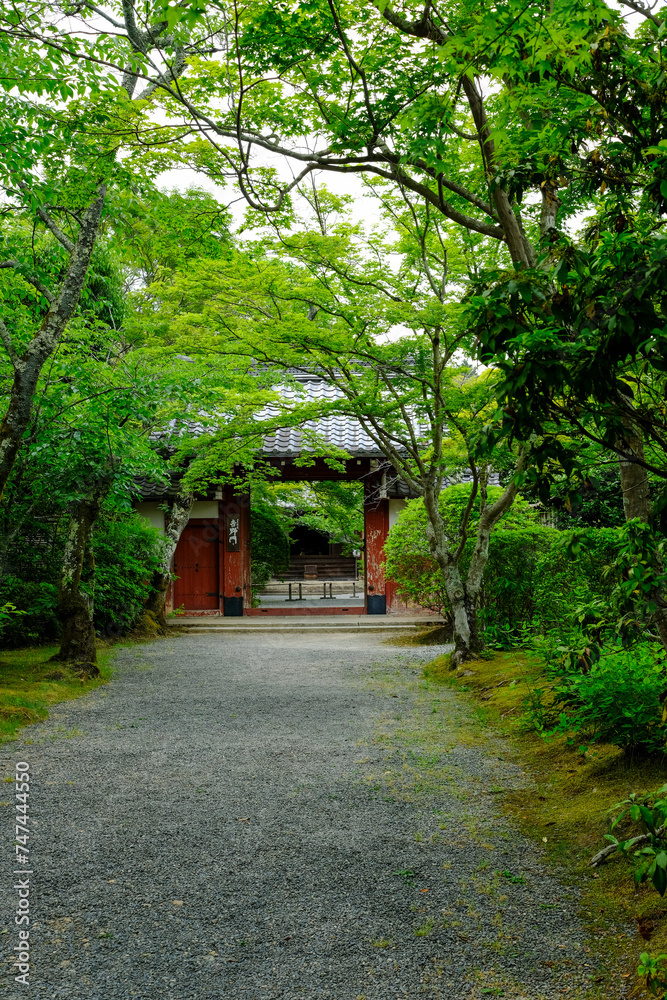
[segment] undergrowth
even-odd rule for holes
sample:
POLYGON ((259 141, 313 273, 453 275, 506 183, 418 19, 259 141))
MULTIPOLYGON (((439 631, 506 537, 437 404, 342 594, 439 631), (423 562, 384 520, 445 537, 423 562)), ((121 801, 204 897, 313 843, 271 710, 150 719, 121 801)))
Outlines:
POLYGON ((611 824, 608 810, 634 792, 648 792, 664 784, 666 771, 665 754, 632 758, 616 746, 599 742, 592 747, 582 746, 564 734, 546 737, 526 729, 526 716, 539 712, 543 693, 548 687, 543 661, 536 655, 516 649, 466 664, 465 669, 453 674, 446 656, 435 658, 423 671, 425 682, 434 690, 445 685, 468 693, 478 707, 477 716, 481 727, 489 727, 509 738, 522 765, 527 768, 535 780, 535 789, 499 790, 498 804, 517 821, 522 831, 543 843, 546 856, 566 870, 583 893, 581 916, 587 925, 594 950, 599 952, 607 971, 592 986, 591 996, 608 999, 618 996, 637 997, 648 995, 645 982, 636 975, 641 953, 667 951, 667 905, 653 889, 644 884, 635 889, 632 860, 616 854, 597 870, 590 867, 590 859, 603 845, 611 824))
POLYGON ((17 738, 18 730, 23 726, 42 721, 48 717, 50 707, 60 702, 78 697, 108 681, 111 674, 109 663, 112 649, 103 647, 97 651, 101 676, 84 682, 77 674, 60 664, 49 662, 49 657, 57 652, 58 647, 43 646, 35 648, 0 651, 0 744, 6 743, 17 738))

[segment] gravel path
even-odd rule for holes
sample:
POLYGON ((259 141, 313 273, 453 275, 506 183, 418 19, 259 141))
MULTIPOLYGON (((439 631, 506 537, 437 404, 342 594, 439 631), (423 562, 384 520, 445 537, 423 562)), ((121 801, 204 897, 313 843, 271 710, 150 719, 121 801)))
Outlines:
MULTIPOLYGON (((17 940, 10 863, 6 864, 2 890, 4 946, 0 998, 50 997, 83 1000, 278 1000, 436 1000, 471 1000, 493 995, 531 1000, 580 996, 590 973, 571 892, 548 873, 538 847, 521 839, 501 816, 492 790, 525 780, 500 743, 456 740, 471 722, 462 697, 440 688, 433 706, 419 689, 418 662, 430 659, 438 650, 390 647, 377 635, 333 633, 314 634, 188 635, 118 651, 113 684, 55 709, 46 724, 25 730, 22 742, 2 748, 2 775, 12 775, 16 759, 29 761, 32 771, 31 986, 16 985, 8 956, 17 940), (435 712, 441 746, 420 746, 413 727, 435 712)), ((2 841, 9 856, 13 839, 9 806, 2 804, 2 841)))

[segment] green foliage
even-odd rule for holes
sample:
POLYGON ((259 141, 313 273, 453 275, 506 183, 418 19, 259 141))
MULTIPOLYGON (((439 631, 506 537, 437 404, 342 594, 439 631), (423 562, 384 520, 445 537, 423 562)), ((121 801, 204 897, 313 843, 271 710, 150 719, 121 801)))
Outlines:
POLYGON ((106 243, 98 242, 92 256, 79 303, 79 310, 87 324, 91 326, 96 323, 118 330, 123 326, 127 308, 127 300, 120 263, 117 257, 117 251, 112 242, 108 240, 106 243))
MULTIPOLYGON (((429 610, 447 614, 448 603, 442 574, 430 550, 427 530, 428 518, 422 499, 408 501, 397 522, 392 528, 385 544, 386 570, 388 577, 397 583, 399 593, 403 598, 429 610)), ((523 614, 525 594, 515 600, 514 588, 517 584, 517 579, 523 572, 526 542, 543 534, 548 538, 551 530, 536 527, 537 515, 524 500, 517 499, 499 524, 491 538, 490 551, 492 559, 496 544, 505 555, 505 565, 501 557, 496 571, 489 565, 487 571, 497 584, 499 598, 505 600, 505 614, 498 611, 496 618, 498 622, 511 618, 513 607, 523 614), (512 541, 502 542, 521 531, 521 541, 516 546, 515 570, 510 573, 507 554, 512 547, 512 541)), ((441 493, 439 506, 452 547, 458 544, 462 520, 472 489, 471 484, 453 484, 441 493)), ((498 487, 489 487, 488 502, 493 502, 503 491, 498 487)), ((479 518, 479 510, 475 509, 470 516, 470 529, 472 533, 479 518)), ((470 542, 461 564, 466 567, 470 557, 470 542)))
MULTIPOLYGON (((663 605, 667 576, 664 566, 665 540, 652 526, 638 519, 632 519, 616 530, 576 532, 564 536, 566 554, 584 570, 584 577, 589 583, 600 561, 596 556, 596 546, 604 564, 600 586, 581 590, 574 615, 580 637, 584 637, 593 658, 597 657, 605 643, 620 643, 627 649, 639 642, 653 641, 656 635, 656 617, 663 605)), ((579 655, 575 648, 569 655, 579 655)))
POLYGON ((2 634, 8 624, 14 616, 23 616, 26 612, 17 609, 15 605, 7 601, 4 605, 0 606, 0 636, 2 634))
POLYGON ((646 978, 646 987, 652 995, 663 998, 667 995, 667 954, 663 953, 653 956, 646 952, 640 955, 640 963, 637 970, 637 974, 646 978))
MULTIPOLYGON (((472 483, 455 483, 444 489, 440 495, 439 508, 445 522, 448 534, 453 541, 458 539, 463 521, 464 512, 472 491, 472 483)), ((525 499, 518 497, 498 523, 497 530, 527 528, 538 523, 538 514, 525 499)), ((503 488, 489 485, 487 493, 487 501, 490 505, 502 495, 503 488)), ((469 523, 471 528, 475 526, 480 516, 479 503, 473 509, 469 523)))
POLYGON ((3 622, 0 641, 3 648, 14 648, 53 641, 59 635, 60 627, 56 612, 57 604, 57 587, 48 581, 26 581, 16 576, 8 575, 0 579, 0 601, 8 602, 18 610, 19 614, 15 613, 3 622))
POLYGON ((629 433, 629 428, 636 427, 646 443, 649 465, 663 480, 667 473, 663 441, 667 423, 663 405, 667 353, 665 331, 667 245, 651 212, 637 218, 625 232, 606 233, 593 247, 562 241, 552 268, 523 273, 519 278, 498 272, 486 276, 484 290, 480 283, 470 297, 468 320, 477 332, 481 346, 479 358, 497 366, 503 377, 496 383, 499 405, 496 424, 484 441, 491 450, 506 436, 526 441, 537 433, 540 437, 533 454, 532 481, 547 497, 550 467, 561 467, 585 481, 587 472, 586 451, 572 445, 572 434, 579 440, 582 433, 597 446, 614 454, 629 433))
MULTIPOLYGON (((617 462, 612 460, 610 464, 595 466, 589 469, 585 477, 575 484, 557 475, 550 484, 548 506, 554 517, 554 526, 561 530, 614 527, 620 527, 625 521, 617 462)), ((538 490, 524 487, 523 492, 528 499, 538 498, 538 490)))
POLYGON ((640 620, 636 623, 639 627, 658 611, 660 597, 667 585, 667 571, 664 566, 667 553, 667 539, 656 534, 651 526, 636 518, 626 523, 620 533, 620 542, 614 566, 615 581, 614 596, 618 610, 628 618, 640 620))
POLYGON ((542 631, 580 629, 586 617, 586 609, 593 601, 608 602, 613 586, 613 580, 608 577, 607 567, 614 561, 620 540, 619 530, 611 528, 601 529, 590 528, 583 531, 556 531, 551 534, 551 542, 538 559, 533 583, 535 615, 539 618, 542 631))
POLYGON ((358 482, 318 481, 313 483, 295 484, 274 484, 270 487, 277 500, 293 512, 292 524, 300 524, 327 535, 332 543, 341 543, 345 554, 360 547, 364 529, 363 508, 363 484, 358 482))
POLYGON ((134 514, 128 516, 110 515, 102 516, 94 531, 95 574, 94 619, 96 631, 103 637, 115 637, 129 630, 135 622, 149 593, 153 571, 159 566, 162 549, 161 534, 139 515, 134 514))
MULTIPOLYGON (((540 630, 547 608, 545 598, 550 600, 553 592, 548 582, 551 561, 549 556, 558 540, 558 533, 552 528, 540 527, 503 529, 503 521, 499 529, 491 536, 489 548, 489 558, 484 577, 481 618, 489 644, 497 648, 504 648, 496 640, 504 633, 507 646, 521 644, 521 629, 540 630)), ((559 602, 566 599, 572 581, 566 580, 564 593, 558 595, 559 602)))
POLYGON ((564 669, 554 687, 554 711, 561 710, 558 722, 552 731, 571 733, 592 742, 612 743, 631 756, 663 751, 667 742, 667 722, 663 716, 662 701, 667 691, 667 680, 664 667, 664 650, 653 645, 639 645, 630 651, 618 649, 602 653, 596 663, 587 663, 584 656, 579 669, 574 672, 564 669))
POLYGON ((387 577, 396 582, 400 597, 436 613, 447 615, 448 602, 443 578, 428 548, 425 533, 425 513, 422 502, 410 501, 390 531, 384 547, 387 577))
POLYGON ((285 529, 284 520, 267 503, 251 507, 251 567, 253 592, 262 588, 273 575, 279 577, 289 566, 289 539, 285 529))
POLYGON ((631 794, 628 799, 614 805, 609 812, 620 811, 611 825, 612 831, 629 819, 641 833, 620 839, 610 832, 606 837, 620 852, 627 855, 631 853, 637 864, 634 876, 636 887, 645 882, 651 882, 660 895, 664 897, 667 887, 667 784, 656 791, 643 795, 631 794))
MULTIPOLYGON (((614 588, 614 578, 607 573, 607 566, 614 561, 621 537, 617 529, 588 529, 574 533, 538 526, 536 514, 525 501, 517 500, 491 537, 482 591, 480 616, 488 643, 495 648, 506 649, 530 644, 534 635, 553 633, 556 646, 561 644, 565 635, 579 635, 582 645, 581 628, 590 620, 590 610, 596 601, 605 607, 614 588)), ((385 547, 388 575, 397 582, 401 595, 423 607, 447 613, 448 604, 440 571, 429 551, 426 533, 426 517, 422 501, 409 502, 391 531, 385 547)), ((469 493, 468 486, 454 486, 444 491, 442 506, 450 531, 456 532, 461 509, 469 493)), ((471 553, 469 542, 463 564, 471 553)))
POLYGON ((537 686, 527 682, 527 692, 523 700, 523 713, 521 717, 521 725, 524 730, 546 734, 553 728, 555 719, 548 687, 537 686))
MULTIPOLYGON (((119 249, 126 268, 135 280, 145 286, 185 268, 193 261, 204 258, 211 260, 231 256, 231 239, 229 231, 229 212, 210 194, 197 188, 190 188, 184 192, 175 190, 167 194, 149 189, 118 224, 119 249)), ((144 302, 144 291, 136 291, 133 298, 137 306, 144 302)))

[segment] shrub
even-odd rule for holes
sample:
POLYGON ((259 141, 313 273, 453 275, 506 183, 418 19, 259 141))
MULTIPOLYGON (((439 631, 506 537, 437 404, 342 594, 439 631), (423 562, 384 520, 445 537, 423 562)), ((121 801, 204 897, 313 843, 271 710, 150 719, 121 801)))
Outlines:
POLYGON ((667 954, 663 953, 653 956, 646 952, 640 954, 640 963, 637 970, 638 975, 645 977, 647 990, 653 995, 664 998, 667 994, 667 954))
POLYGON ((549 544, 541 553, 536 563, 533 582, 535 615, 539 620, 544 631, 561 626, 569 620, 573 620, 576 607, 599 598, 608 601, 614 585, 613 579, 605 575, 605 568, 615 560, 621 537, 620 528, 589 528, 583 531, 554 531, 549 544), (570 550, 576 533, 575 553, 570 550))
POLYGON ((484 574, 481 621, 487 632, 503 629, 516 636, 524 627, 540 620, 541 610, 536 589, 536 582, 558 538, 558 533, 555 529, 543 527, 521 528, 505 528, 501 526, 491 536, 489 548, 489 560, 484 574))
MULTIPOLYGON (((608 600, 614 582, 604 576, 605 566, 613 561, 619 544, 619 529, 588 529, 577 533, 578 551, 574 557, 570 552, 574 531, 564 532, 538 525, 533 511, 525 501, 517 500, 491 536, 481 598, 480 620, 489 644, 502 648, 509 648, 525 641, 530 632, 546 633, 553 629, 579 629, 575 613, 577 607, 597 600, 608 600)), ((447 614, 448 604, 441 573, 429 550, 426 534, 427 519, 422 500, 410 501, 391 530, 385 546, 387 575, 395 581, 402 597, 430 610, 447 614)), ((461 512, 469 494, 469 486, 457 485, 442 492, 441 507, 453 541, 459 528, 461 512)), ((469 563, 472 541, 468 541, 460 564, 464 573, 469 563)), ((490 492, 490 500, 500 491, 496 488, 490 492)))
POLYGON ((289 540, 279 516, 268 506, 251 509, 251 570, 253 594, 264 586, 272 576, 278 576, 288 568, 290 555, 289 540))
POLYGON ((398 521, 391 529, 385 543, 386 571, 388 577, 396 582, 399 596, 431 611, 446 614, 447 600, 442 575, 429 549, 426 534, 427 517, 422 500, 409 500, 400 515, 398 521))
POLYGON ((57 589, 54 584, 46 582, 25 581, 15 576, 6 576, 0 582, 0 604, 9 603, 24 614, 14 614, 4 620, 0 641, 3 648, 13 648, 53 641, 59 637, 60 627, 57 615, 57 589))
MULTIPOLYGON (((395 581, 400 596, 429 610, 447 614, 448 604, 441 572, 430 551, 427 535, 428 518, 422 499, 409 500, 397 523, 392 528, 385 544, 386 570, 388 577, 395 581)), ((452 546, 456 547, 460 534, 462 517, 471 492, 471 484, 454 484, 443 491, 440 497, 439 505, 452 546)), ((498 530, 529 528, 540 531, 537 525, 537 515, 527 502, 518 499, 500 522, 498 530)), ((462 572, 466 572, 469 564, 472 542, 469 541, 461 561, 462 572)), ((488 493, 489 502, 494 500, 503 493, 500 487, 490 487, 488 493)), ((468 531, 472 534, 480 512, 473 511, 468 531)))
POLYGON ((94 621, 97 634, 109 637, 117 636, 130 629, 135 623, 149 594, 153 573, 159 564, 163 545, 159 531, 137 514, 127 515, 104 515, 97 524, 94 531, 95 577, 94 621))
MULTIPOLYGON (((642 795, 633 792, 629 798, 613 806, 609 812, 620 810, 611 827, 611 831, 606 837, 616 849, 627 856, 631 853, 636 863, 634 878, 636 887, 645 882, 651 882, 660 896, 664 896, 667 889, 667 796, 667 784, 656 791, 642 795), (639 834, 621 839, 613 833, 621 824, 626 825, 628 819, 640 830, 639 834)), ((602 854, 608 853, 609 847, 602 854)))
POLYGON ((11 602, 6 602, 4 605, 0 606, 0 635, 4 631, 13 616, 21 616, 25 615, 25 611, 18 610, 11 602))
POLYGON ((663 717, 662 700, 667 690, 667 679, 664 669, 664 650, 647 644, 628 651, 620 649, 603 655, 585 672, 580 671, 564 673, 554 690, 554 707, 562 709, 559 722, 553 732, 572 732, 590 741, 611 743, 630 755, 640 755, 664 750, 667 742, 667 722, 663 717))
MULTIPOLYGON (((111 515, 102 516, 94 528, 95 582, 94 619, 96 631, 103 636, 118 636, 133 626, 149 593, 153 571, 159 565, 162 543, 160 533, 136 514, 111 515)), ((57 612, 58 590, 55 582, 24 580, 10 574, 0 580, 0 605, 8 603, 24 614, 13 614, 3 621, 0 633, 0 645, 5 648, 15 648, 28 645, 58 641, 61 630, 57 612)))

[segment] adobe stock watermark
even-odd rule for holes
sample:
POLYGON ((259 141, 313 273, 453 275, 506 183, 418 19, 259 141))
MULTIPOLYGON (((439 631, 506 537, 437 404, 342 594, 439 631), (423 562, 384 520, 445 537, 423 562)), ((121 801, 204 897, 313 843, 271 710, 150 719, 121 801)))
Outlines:
POLYGON ((14 889, 17 893, 17 902, 14 921, 17 928, 18 941, 13 947, 13 964, 18 974, 14 977, 16 982, 29 986, 30 964, 30 877, 33 873, 29 866, 29 821, 28 817, 30 786, 29 764, 25 762, 17 762, 15 766, 15 854, 14 889))

